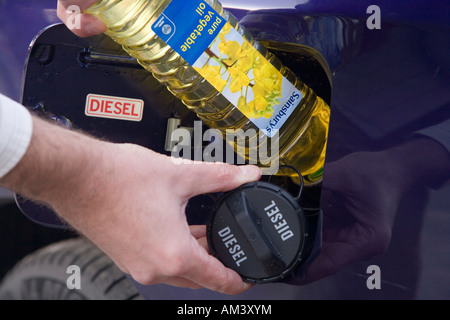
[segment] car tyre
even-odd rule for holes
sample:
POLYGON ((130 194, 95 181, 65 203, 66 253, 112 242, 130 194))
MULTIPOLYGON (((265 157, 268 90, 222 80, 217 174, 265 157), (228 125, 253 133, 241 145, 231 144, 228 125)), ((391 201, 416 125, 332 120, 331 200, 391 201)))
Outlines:
POLYGON ((136 288, 125 274, 117 268, 110 258, 104 254, 101 250, 85 238, 74 238, 52 244, 30 254, 17 263, 15 267, 6 274, 0 286, 0 299, 5 300, 141 300, 142 298, 136 288), (79 279, 75 279, 79 275, 79 279))

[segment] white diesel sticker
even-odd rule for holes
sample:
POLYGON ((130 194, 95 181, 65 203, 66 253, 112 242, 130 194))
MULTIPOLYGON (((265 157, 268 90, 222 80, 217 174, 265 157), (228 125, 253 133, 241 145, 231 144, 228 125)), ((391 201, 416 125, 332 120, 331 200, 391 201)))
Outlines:
POLYGON ((88 116, 133 121, 142 121, 144 101, 139 99, 135 99, 93 94, 89 94, 86 99, 85 114, 88 116))

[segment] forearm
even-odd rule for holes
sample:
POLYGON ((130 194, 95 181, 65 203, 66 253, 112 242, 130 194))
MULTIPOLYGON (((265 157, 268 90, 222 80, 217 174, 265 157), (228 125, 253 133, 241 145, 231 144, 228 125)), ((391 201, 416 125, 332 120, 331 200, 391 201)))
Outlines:
POLYGON ((105 166, 101 157, 101 151, 102 146, 97 140, 78 133, 59 127, 33 116, 33 132, 30 144, 25 154, 19 163, 7 174, 0 181, 0 185, 12 190, 34 200, 52 204, 73 196, 74 192, 86 191, 86 195, 92 187, 91 182, 96 180, 91 177, 97 170, 93 169, 105 166))

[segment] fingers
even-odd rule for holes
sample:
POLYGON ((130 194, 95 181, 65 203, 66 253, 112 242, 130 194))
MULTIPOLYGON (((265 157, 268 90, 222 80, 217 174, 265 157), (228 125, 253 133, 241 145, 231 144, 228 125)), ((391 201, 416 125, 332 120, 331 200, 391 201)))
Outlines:
POLYGON ((198 240, 204 237, 206 237, 206 226, 204 225, 193 225, 189 226, 192 236, 198 240))
POLYGON ((203 247, 209 254, 210 252, 210 248, 209 250, 208 242, 206 236, 206 225, 194 225, 196 226, 191 226, 189 227, 192 235, 197 241, 201 247, 203 247))
POLYGON ((131 273, 135 280, 145 285, 149 285, 159 283, 163 283, 175 286, 195 289, 204 288, 223 293, 232 295, 244 292, 252 287, 252 285, 244 282, 240 276, 234 271, 225 267, 220 261, 209 254, 206 249, 207 245, 206 239, 203 237, 197 240, 192 237, 192 241, 178 241, 179 246, 165 251, 166 256, 161 255, 160 260, 152 266, 160 265, 152 272, 147 272, 141 273, 142 277, 135 273, 131 273), (153 273, 152 277, 148 276, 153 273))
POLYGON ((178 259, 169 259, 174 262, 178 260, 179 264, 178 266, 171 264, 175 267, 166 275, 157 279, 157 282, 163 282, 175 286, 191 288, 204 288, 223 293, 233 295, 244 292, 252 287, 253 285, 243 282, 241 276, 231 269, 227 268, 217 259, 210 255, 208 245, 206 238, 206 226, 190 226, 190 230, 192 235, 192 241, 186 242, 182 249, 174 251, 178 259))
POLYGON ((247 290, 253 286, 243 282, 238 274, 230 269, 226 268, 216 259, 209 256, 209 248, 206 237, 206 226, 202 225, 197 226, 190 226, 191 233, 196 238, 198 243, 208 254, 205 256, 202 252, 202 258, 205 259, 199 271, 186 275, 186 278, 192 279, 190 281, 182 278, 171 279, 171 284, 178 286, 187 286, 190 288, 199 288, 204 287, 217 291, 230 294, 237 294, 247 290), (218 283, 218 279, 223 279, 223 283, 218 283), (204 273, 209 267, 208 274, 204 273))
POLYGON ((58 0, 58 4, 63 6, 67 8, 68 7, 71 5, 76 5, 80 7, 81 11, 85 10, 93 5, 100 0, 58 0))
MULTIPOLYGON (((198 289, 202 288, 202 286, 192 281, 186 279, 182 277, 161 277, 158 282, 166 283, 173 286, 194 289, 198 289)), ((189 227, 191 231, 192 236, 197 239, 199 245, 209 252, 208 244, 206 237, 206 225, 195 225, 189 227)))
POLYGON ((191 266, 184 275, 184 278, 189 280, 197 284, 202 287, 219 292, 233 295, 241 293, 251 288, 252 285, 243 281, 239 274, 223 265, 220 261, 208 254, 207 251, 200 247, 201 250, 197 251, 196 259, 191 260, 195 265, 191 266))
POLYGON ((179 181, 183 181, 179 185, 179 192, 187 198, 202 194, 223 191, 228 191, 238 187, 245 183, 259 180, 261 176, 261 169, 256 166, 251 165, 237 166, 224 163, 205 163, 180 164, 179 166, 180 174, 184 177, 179 181))
MULTIPOLYGON (((168 279, 172 285, 180 285, 193 287, 193 284, 215 291, 227 294, 239 294, 249 289, 253 285, 243 282, 241 276, 231 269, 227 268, 217 259, 209 254, 206 237, 206 230, 204 226, 191 226, 190 229, 192 236, 197 239, 189 257, 189 261, 185 261, 186 264, 181 272, 176 274, 176 278, 168 279)), ((186 162, 176 165, 178 179, 174 187, 182 198, 188 199, 196 195, 213 192, 224 191, 228 191, 238 187, 245 183, 258 180, 261 176, 261 170, 256 166, 249 165, 245 166, 237 166, 224 163, 209 163, 186 162)))
POLYGON ((67 0, 59 0, 57 8, 57 15, 61 20, 72 32, 80 37, 87 37, 100 34, 105 32, 107 28, 105 24, 101 21, 95 17, 91 15, 82 13, 82 11, 88 8, 98 1, 96 0, 87 0, 83 1, 67 0))

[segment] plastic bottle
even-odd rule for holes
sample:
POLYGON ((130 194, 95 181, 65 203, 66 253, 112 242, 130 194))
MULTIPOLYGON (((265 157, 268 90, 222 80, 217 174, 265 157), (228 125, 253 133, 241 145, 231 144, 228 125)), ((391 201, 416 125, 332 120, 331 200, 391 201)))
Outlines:
MULTIPOLYGON (((263 131, 268 138, 266 147, 277 138, 279 163, 294 166, 303 174, 306 184, 321 180, 325 155, 329 118, 329 106, 303 83, 272 54, 252 37, 250 33, 216 0, 100 0, 85 12, 96 16, 108 26, 106 34, 123 46, 124 50, 135 58, 189 108, 209 127, 218 129, 225 135, 226 129, 263 131), (204 55, 194 62, 191 51, 198 50, 199 43, 208 37, 208 32, 212 32, 213 45, 206 43, 207 47, 201 50, 204 55), (288 88, 283 91, 281 83, 288 88), (176 39, 174 35, 182 35, 176 39)), ((234 148, 244 159, 249 159, 250 147, 240 148, 234 148)), ((257 139, 258 148, 262 147, 256 135, 247 140, 257 139)), ((236 144, 235 140, 228 143, 236 144)))

